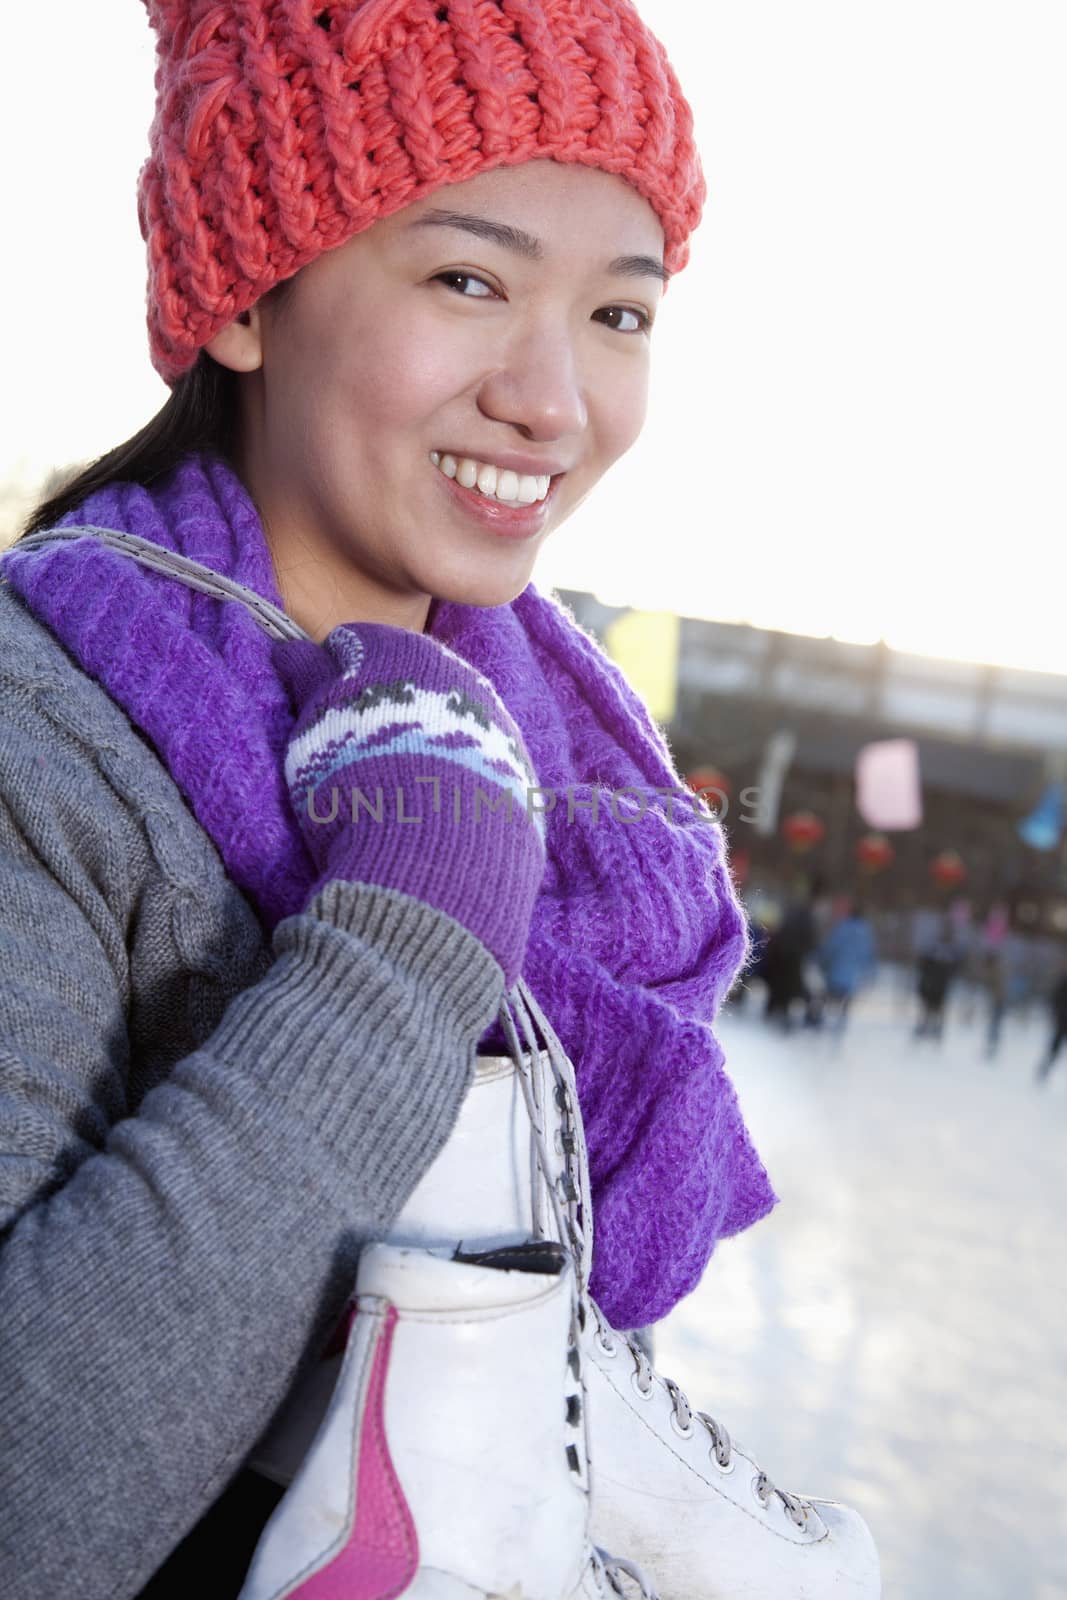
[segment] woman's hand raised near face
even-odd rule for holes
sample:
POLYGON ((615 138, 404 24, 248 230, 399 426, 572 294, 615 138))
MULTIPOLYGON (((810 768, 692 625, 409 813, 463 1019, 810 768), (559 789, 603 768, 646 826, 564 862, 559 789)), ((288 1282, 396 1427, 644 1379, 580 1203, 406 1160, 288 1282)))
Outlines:
POLYGON ((321 647, 309 641, 285 641, 274 646, 274 660, 297 714, 286 753, 285 776, 303 836, 320 875, 313 893, 333 879, 378 885, 408 894, 447 913, 478 937, 501 965, 508 988, 518 978, 545 861, 542 816, 529 805, 536 781, 522 736, 493 686, 460 657, 430 636, 382 624, 347 624, 334 629, 321 647))

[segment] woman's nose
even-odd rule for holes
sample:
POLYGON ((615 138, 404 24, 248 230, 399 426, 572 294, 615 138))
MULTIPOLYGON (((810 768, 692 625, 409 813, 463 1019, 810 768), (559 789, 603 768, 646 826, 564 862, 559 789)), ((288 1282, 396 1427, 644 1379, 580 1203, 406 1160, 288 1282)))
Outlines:
POLYGON ((478 391, 478 406, 486 417, 509 424, 531 440, 551 440, 582 433, 589 422, 583 380, 572 337, 564 331, 552 336, 541 327, 507 343, 505 356, 484 379, 478 391))

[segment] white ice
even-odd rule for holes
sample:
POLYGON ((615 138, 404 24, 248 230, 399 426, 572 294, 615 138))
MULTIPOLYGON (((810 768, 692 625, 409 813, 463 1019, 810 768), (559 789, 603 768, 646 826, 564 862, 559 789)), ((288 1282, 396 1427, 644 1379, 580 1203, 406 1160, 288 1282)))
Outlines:
POLYGON ((1043 1010, 1005 1021, 999 1054, 988 1060, 981 1011, 951 1010, 943 1042, 912 1041, 910 979, 891 972, 858 1006, 843 1036, 798 1030, 786 1039, 762 1023, 758 984, 743 1006, 729 1003, 720 1030, 743 1109, 782 1203, 768 1219, 719 1247, 699 1287, 656 1331, 656 1369, 682 1384, 694 1406, 720 1418, 784 1489, 844 1500, 867 1516, 882 1555, 885 1600, 1064 1600, 1067 1592, 1067 1049, 1043 1089, 1032 1078, 1049 1035, 1043 1010))

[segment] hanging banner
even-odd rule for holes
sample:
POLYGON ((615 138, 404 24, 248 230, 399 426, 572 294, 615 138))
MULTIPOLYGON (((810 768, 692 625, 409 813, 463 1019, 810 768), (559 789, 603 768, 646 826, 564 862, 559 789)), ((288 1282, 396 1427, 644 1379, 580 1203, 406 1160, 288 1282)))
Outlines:
POLYGON ((654 721, 666 725, 673 719, 676 707, 680 636, 680 620, 674 613, 632 610, 613 621, 604 631, 604 645, 609 656, 621 669, 630 685, 646 705, 654 721))
POLYGON ((1064 809, 1067 787, 1062 783, 1056 783, 1047 788, 1033 811, 1017 825, 1019 835, 1027 845, 1038 851, 1047 852, 1057 849, 1060 843, 1064 826, 1064 809))
POLYGON ((855 774, 857 810, 867 826, 878 831, 901 831, 919 828, 923 819, 918 746, 911 739, 894 739, 868 743, 857 754, 855 774))
POLYGON ((755 830, 758 836, 768 837, 776 833, 783 783, 796 749, 796 735, 790 730, 780 730, 772 735, 765 748, 757 782, 755 830))

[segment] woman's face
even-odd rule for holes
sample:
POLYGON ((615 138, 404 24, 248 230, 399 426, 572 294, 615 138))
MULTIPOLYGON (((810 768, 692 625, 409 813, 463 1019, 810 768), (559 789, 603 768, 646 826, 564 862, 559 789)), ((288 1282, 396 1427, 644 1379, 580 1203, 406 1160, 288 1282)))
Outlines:
POLYGON ((527 586, 540 546, 637 438, 645 418, 650 353, 649 328, 662 293, 662 228, 652 208, 623 180, 600 170, 541 161, 493 171, 439 190, 318 258, 298 275, 285 302, 260 301, 239 336, 256 342, 259 360, 243 384, 241 468, 264 520, 283 599, 290 611, 317 640, 343 621, 373 620, 422 629, 433 597, 482 606, 506 604, 527 586))

